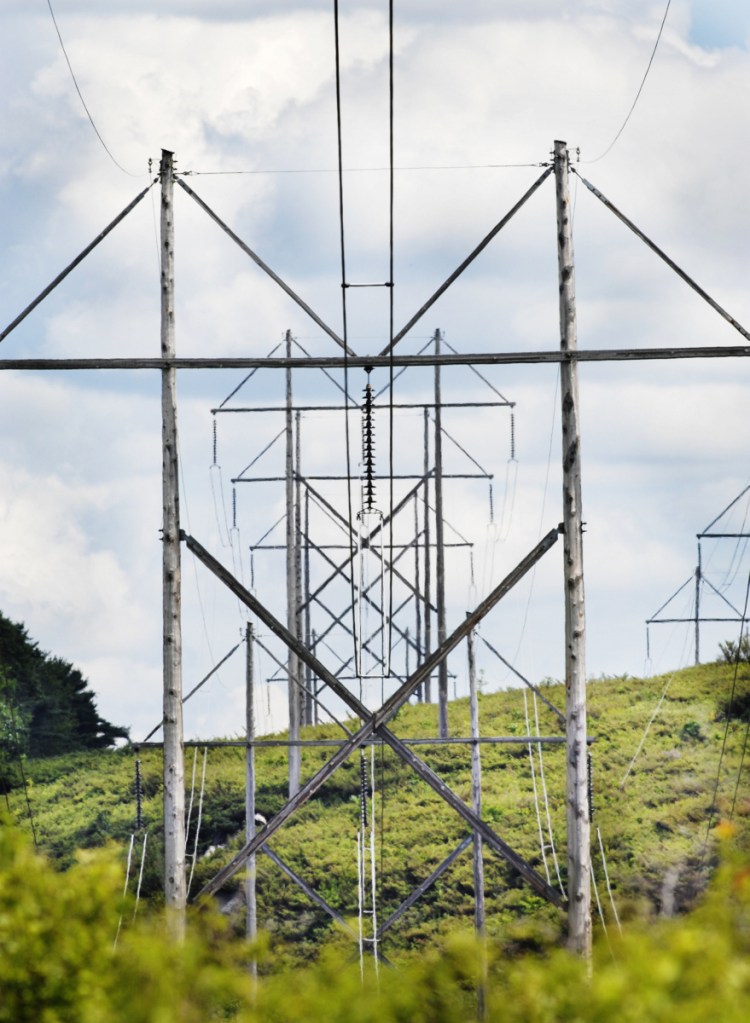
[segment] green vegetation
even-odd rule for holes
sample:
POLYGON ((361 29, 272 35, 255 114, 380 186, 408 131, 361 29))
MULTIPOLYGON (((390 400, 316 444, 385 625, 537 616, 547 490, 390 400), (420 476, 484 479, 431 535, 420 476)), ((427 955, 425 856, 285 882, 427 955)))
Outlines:
MULTIPOLYGON (((715 864, 714 825, 733 814, 739 848, 750 848, 747 786, 736 784, 747 724, 724 711, 734 682, 734 666, 719 662, 652 679, 604 678, 589 683, 589 731, 592 737, 594 824, 600 830, 616 904, 622 920, 640 921, 667 912, 683 913, 695 904, 715 864), (719 754, 727 737, 719 775, 719 754)), ((29 797, 40 845, 62 869, 72 866, 78 849, 100 846, 112 839, 120 846, 121 880, 135 813, 133 750, 95 751, 28 761, 29 797)), ((388 749, 376 749, 378 910, 381 921, 457 846, 467 832, 461 820, 388 749)), ((269 842, 274 851, 346 918, 357 913, 356 864, 359 764, 355 757, 269 842)), ((273 953, 262 968, 269 971, 316 958, 335 932, 333 922, 264 856, 258 856, 259 925, 268 933, 273 953)), ((501 836, 543 873, 528 750, 523 744, 482 747, 484 814, 501 836)), ((209 880, 241 844, 244 824, 244 749, 209 751, 192 893, 209 880)), ((383 951, 398 965, 433 947, 455 928, 472 929, 473 887, 470 853, 466 851, 389 933, 383 951)), ((546 904, 493 853, 485 853, 488 934, 510 953, 559 940, 564 922, 561 913, 546 904)), ((142 894, 158 903, 161 884, 161 767, 159 750, 141 750, 144 819, 149 835, 142 894)), ((480 695, 482 735, 526 735, 522 691, 480 695)), ((257 749, 257 808, 270 818, 285 802, 286 766, 283 748, 257 749)), ((467 801, 470 797, 470 747, 419 746, 416 751, 467 801)), ((564 881, 564 749, 547 747, 543 761, 552 821, 564 881)), ((402 738, 436 734, 435 706, 404 707, 394 726, 402 738)), ((613 923, 598 840, 594 842, 594 868, 611 936, 613 923)), ((242 931, 241 877, 233 879, 221 901, 232 903, 235 933, 242 931)), ((450 705, 450 727, 453 735, 468 735, 468 706, 465 700, 450 705)), ((28 829, 28 808, 21 788, 7 797, 16 823, 28 829)), ((303 777, 311 775, 330 754, 330 749, 304 750, 303 777)), ((735 704, 750 694, 750 668, 741 664, 735 686, 735 704)), ((555 716, 539 704, 541 734, 560 734, 555 716)), ((338 738, 337 728, 330 724, 309 730, 309 737, 338 738)), ((563 687, 549 682, 544 689, 545 697, 562 706, 563 687)), ((188 848, 193 853, 199 791, 195 790, 188 848)), ((185 753, 188 786, 195 752, 185 753)), ((203 750, 198 750, 196 776, 201 778, 203 750)))
POLYGON ((369 965, 362 980, 358 968, 332 940, 314 966, 253 981, 247 966, 254 955, 262 962, 268 952, 261 942, 253 948, 229 935, 223 919, 205 910, 191 916, 185 943, 172 941, 159 915, 140 913, 134 921, 132 904, 120 896, 120 865, 111 853, 85 855, 64 876, 57 873, 20 838, 15 828, 0 824, 0 1023, 204 1023, 215 1020, 255 1023, 298 1023, 301 1019, 337 1023, 461 1023, 475 1017, 477 986, 484 981, 488 1021, 507 1023, 557 1023, 562 1020, 598 1023, 615 1019, 627 1023, 690 1023, 708 1019, 723 1023, 744 1023, 750 1013, 750 873, 746 857, 733 846, 725 825, 723 864, 702 904, 685 917, 652 923, 631 922, 620 937, 597 943, 591 978, 582 962, 555 948, 508 958, 497 939, 481 946, 468 935, 454 934, 416 956, 403 969, 381 969, 378 979, 369 965))
POLYGON ((98 715, 94 697, 80 671, 67 661, 43 653, 35 642, 30 639, 24 626, 13 622, 0 613, 0 791, 5 791, 18 781, 17 772, 18 757, 47 757, 84 749, 103 749, 111 746, 117 738, 127 738, 127 730, 111 724, 98 715))
POLYGON ((750 662, 750 635, 746 632, 741 635, 739 642, 728 640, 719 644, 722 660, 733 664, 739 661, 750 662))

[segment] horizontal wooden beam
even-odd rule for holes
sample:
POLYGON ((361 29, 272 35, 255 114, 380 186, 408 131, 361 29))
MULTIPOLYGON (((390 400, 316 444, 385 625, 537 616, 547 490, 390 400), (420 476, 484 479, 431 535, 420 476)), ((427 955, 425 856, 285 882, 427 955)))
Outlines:
MULTIPOLYGON (((517 736, 457 737, 436 737, 406 738, 399 740, 404 744, 410 746, 473 745, 564 745, 566 741, 564 736, 515 735, 517 736)), ((341 739, 294 740, 282 739, 267 740, 263 739, 205 740, 196 739, 183 742, 186 748, 286 748, 290 746, 304 748, 338 748, 347 740, 341 739)), ((161 748, 164 744, 160 741, 145 740, 131 743, 134 751, 144 748, 161 748)), ((361 746, 382 746, 384 741, 376 736, 362 742, 361 746)), ((595 741, 595 737, 589 737, 587 741, 590 745, 595 741)))
POLYGON ((553 364, 571 361, 582 363, 597 362, 648 361, 750 357, 750 346, 709 345, 689 347, 579 349, 575 351, 487 352, 460 354, 449 353, 416 355, 394 354, 390 356, 313 356, 301 358, 269 357, 177 357, 173 359, 151 358, 50 358, 0 359, 0 370, 33 371, 113 370, 216 369, 318 369, 357 368, 460 366, 524 364, 553 364))

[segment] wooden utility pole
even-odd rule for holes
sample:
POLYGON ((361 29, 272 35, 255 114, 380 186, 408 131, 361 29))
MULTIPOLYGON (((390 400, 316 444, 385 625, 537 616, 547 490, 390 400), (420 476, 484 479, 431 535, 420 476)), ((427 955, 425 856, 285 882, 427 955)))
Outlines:
MULTIPOLYGON (((286 566, 287 588, 287 627, 292 635, 297 639, 297 593, 296 548, 297 536, 296 531, 294 473, 294 440, 292 398, 292 368, 287 366, 286 373, 286 566)), ((300 719, 301 709, 300 690, 298 685, 299 663, 295 653, 289 648, 287 661, 288 681, 289 743, 297 743, 300 737, 300 719)), ((301 755, 299 746, 290 744, 288 758, 289 790, 290 798, 296 794, 300 785, 301 755)), ((286 331, 286 358, 291 359, 291 331, 286 331)))
MULTIPOLYGON (((484 874, 481 836, 474 832, 473 871, 475 894, 475 929, 479 935, 483 935, 485 930, 484 874)), ((480 734, 474 632, 470 631, 467 636, 467 650, 469 685, 470 723, 470 736, 472 740, 479 740, 480 734)), ((482 794, 481 754, 478 741, 473 741, 471 748, 472 788, 472 809, 477 816, 481 818, 482 794)))
MULTIPOLYGON (((255 837, 255 750, 254 746, 255 734, 254 693, 254 632, 252 623, 248 623, 246 629, 246 780, 245 793, 246 841, 250 842, 255 837)), ((247 861, 245 883, 246 907, 246 937, 251 940, 255 938, 257 933, 256 876, 256 854, 252 852, 247 861)), ((250 966, 252 976, 257 976, 257 963, 253 957, 250 966)))
MULTIPOLYGON (((302 516, 301 435, 301 411, 295 411, 295 453, 294 457, 295 531, 294 560, 295 595, 295 628, 294 633, 300 640, 305 638, 303 614, 300 610, 303 590, 303 564, 302 553, 303 549, 302 516)), ((297 667, 298 677, 298 689, 300 705, 300 725, 312 725, 311 710, 311 703, 308 686, 308 672, 305 665, 298 661, 297 667)))
MULTIPOLYGON (((424 563, 424 660, 427 660, 432 652, 431 580, 430 514, 429 499, 429 412, 426 406, 423 411, 424 421, 424 461, 423 465, 424 483, 423 507, 425 552, 424 563)), ((423 684, 423 702, 431 703, 431 679, 428 675, 423 684)))
MULTIPOLYGON (((470 736, 473 741, 471 748, 472 790, 472 811, 481 818, 482 804, 481 753, 479 744, 480 732, 474 632, 470 631, 467 635, 467 652, 469 683, 470 721, 470 736)), ((475 906, 475 929, 480 940, 485 934, 485 894, 482 837, 475 831, 473 837, 473 875, 475 906)), ((482 948, 482 973, 477 988, 477 1015, 480 1020, 486 1018, 486 957, 482 948)))
MULTIPOLYGON (((437 364, 434 371, 435 409, 435 506, 436 586, 438 647, 446 640, 444 539, 443 506, 441 378, 441 366, 437 364)), ((438 733, 440 738, 447 738, 449 734, 448 723, 448 671, 447 658, 439 664, 438 675, 438 733)), ((434 337, 436 357, 440 355, 441 334, 437 329, 434 337)))
MULTIPOLYGON (((163 757, 164 881, 165 900, 173 933, 178 939, 184 935, 186 895, 185 862, 185 816, 182 682, 180 531, 176 396, 176 371, 172 366, 162 369, 163 607, 163 700, 164 744, 163 757)), ((163 149, 160 167, 161 195, 161 358, 173 359, 175 355, 174 282, 173 154, 163 149)))
MULTIPOLYGON (((304 570, 303 589, 301 595, 304 602, 304 628, 305 644, 308 650, 312 650, 310 583, 310 496, 309 491, 306 487, 305 492, 304 534, 304 570)), ((307 712, 307 724, 318 724, 318 707, 314 698, 315 694, 315 680, 309 665, 305 665, 307 712)))
POLYGON ((699 540, 697 551, 698 551, 697 564, 695 572, 695 619, 694 623, 695 641, 695 664, 700 665, 700 608, 701 596, 702 574, 702 553, 701 544, 699 540))
MULTIPOLYGON (((422 620, 420 564, 419 551, 420 539, 419 516, 419 499, 418 490, 414 491, 414 535, 415 539, 414 548, 414 581, 416 632, 416 663, 418 667, 422 661, 422 620)), ((419 703, 423 702, 423 692, 421 686, 416 695, 419 703)))
MULTIPOLYGON (((561 363, 564 557, 566 680, 566 787, 568 874, 568 940, 571 950, 590 958, 592 935, 590 863, 590 826, 588 801, 587 718, 585 659, 585 615, 582 536, 580 433, 577 361, 569 358, 561 363)), ((561 352, 574 352, 577 348, 577 332, 568 153, 565 141, 554 141, 554 165, 556 185, 561 352)))

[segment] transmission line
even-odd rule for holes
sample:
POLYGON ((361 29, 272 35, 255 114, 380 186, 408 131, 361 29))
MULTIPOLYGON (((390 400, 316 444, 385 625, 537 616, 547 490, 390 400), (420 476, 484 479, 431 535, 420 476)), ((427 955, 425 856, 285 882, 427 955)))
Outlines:
POLYGON ((46 1, 59 43, 77 94, 90 124, 100 143, 111 160, 120 171, 131 177, 138 177, 143 176, 129 171, 119 163, 104 140, 87 105, 79 85, 66 49, 52 5, 51 0, 46 1))
POLYGON ((580 162, 589 163, 595 163, 603 159, 611 150, 617 142, 623 133, 632 115, 639 100, 652 66, 662 35, 671 4, 671 0, 667 0, 665 9, 658 32, 646 69, 632 104, 622 124, 614 137, 605 150, 597 157, 591 160, 585 160, 580 162))

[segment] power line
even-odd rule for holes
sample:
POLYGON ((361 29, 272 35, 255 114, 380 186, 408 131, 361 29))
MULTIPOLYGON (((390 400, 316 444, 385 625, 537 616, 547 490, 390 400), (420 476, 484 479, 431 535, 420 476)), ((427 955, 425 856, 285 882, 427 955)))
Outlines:
MULTIPOLYGON (((342 315, 342 330, 344 353, 343 375, 344 379, 345 413, 345 447, 347 482, 347 515, 349 535, 350 555, 353 562, 355 556, 354 535, 354 519, 351 486, 351 457, 349 427, 349 354, 348 337, 345 226, 344 187, 342 127, 341 79, 339 7, 338 0, 334 0, 333 19, 334 23, 335 83, 336 111, 339 223, 342 315)), ((352 631, 355 651, 357 648, 357 623, 354 572, 352 572, 350 582, 352 631)))
MULTIPOLYGON (((394 475, 394 380, 393 339, 395 330, 394 309, 394 293, 395 289, 394 272, 394 125, 394 19, 393 0, 389 0, 388 16, 389 24, 389 350, 390 358, 388 370, 389 384, 388 418, 389 430, 389 548, 390 562, 393 563, 394 475)), ((390 665, 393 642, 393 572, 389 576, 388 611, 387 664, 390 665)))
MULTIPOLYGON (((750 573, 749 573, 746 587, 744 604, 737 647, 735 654, 732 683, 729 699, 726 704, 726 721, 716 776, 710 808, 703 848, 702 860, 705 859, 712 825, 716 815, 716 805, 721 779, 721 773, 727 745, 729 732, 731 724, 738 679, 739 665, 742 658, 742 644, 745 622, 747 621, 748 607, 750 600, 750 573)), ((734 813, 737 791, 745 757, 748 739, 748 730, 746 729, 737 780, 732 805, 731 813, 734 813)))
MULTIPOLYGON (((548 161, 529 162, 450 165, 420 165, 388 166, 356 167, 342 168, 343 174, 364 173, 416 172, 437 171, 451 171, 497 169, 515 169, 548 167, 548 161)), ((207 171, 191 170, 181 172, 180 176, 205 176, 238 175, 258 176, 267 175, 294 175, 339 174, 338 168, 324 168, 276 168, 238 169, 207 171)))
POLYGON ((140 174, 134 174, 122 166, 115 157, 104 140, 95 123, 81 91, 64 43, 51 2, 51 0, 47 0, 47 4, 57 37, 76 91, 91 126, 102 146, 114 164, 125 174, 131 177, 140 177, 140 174))
POLYGON ((599 156, 592 160, 580 161, 586 163, 596 163, 605 157, 611 150, 617 142, 624 131, 634 111, 643 90, 657 51, 662 35, 671 4, 671 0, 667 0, 665 9, 654 45, 644 74, 633 102, 623 122, 615 136, 608 146, 599 156))

